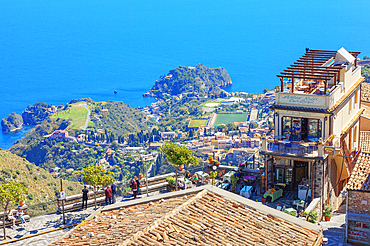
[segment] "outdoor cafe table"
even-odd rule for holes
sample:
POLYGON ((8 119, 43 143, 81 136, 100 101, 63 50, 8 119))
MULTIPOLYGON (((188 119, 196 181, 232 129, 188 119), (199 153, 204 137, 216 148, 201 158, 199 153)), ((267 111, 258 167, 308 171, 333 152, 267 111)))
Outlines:
POLYGON ((252 186, 247 186, 243 187, 240 191, 240 195, 244 197, 249 198, 251 195, 252 186))
POLYGON ((281 197, 282 197, 283 193, 283 189, 278 189, 280 190, 277 190, 273 193, 271 193, 265 192, 263 196, 265 198, 267 198, 269 195, 271 198, 271 202, 273 202, 277 199, 281 197))
POLYGON ((234 171, 230 171, 224 175, 223 180, 224 181, 229 181, 227 182, 231 183, 231 176, 234 175, 235 172, 234 171))
POLYGON ((197 176, 202 178, 202 183, 203 183, 205 178, 209 177, 209 174, 203 171, 199 171, 195 173, 195 174, 199 175, 197 176))
POLYGON ((229 183, 222 183, 217 187, 225 190, 226 190, 229 185, 229 183))
POLYGON ((182 178, 178 178, 179 181, 185 185, 185 189, 193 187, 192 186, 192 182, 189 180, 185 178, 181 177, 182 178))
POLYGON ((242 178, 246 181, 251 181, 256 180, 256 176, 245 176, 242 178))

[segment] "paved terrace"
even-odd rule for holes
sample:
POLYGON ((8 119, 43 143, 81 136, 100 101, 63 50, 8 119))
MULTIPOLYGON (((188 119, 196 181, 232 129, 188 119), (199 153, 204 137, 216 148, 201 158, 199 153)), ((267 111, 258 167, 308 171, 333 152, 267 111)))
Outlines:
MULTIPOLYGON (((10 243, 6 245, 27 245, 34 246, 49 245, 56 241, 60 240, 64 236, 69 234, 75 226, 59 230, 55 230, 69 225, 73 225, 81 222, 95 212, 93 208, 90 208, 86 210, 66 213, 66 224, 62 225, 62 215, 58 213, 55 213, 32 218, 30 223, 27 224, 25 228, 20 227, 14 230, 10 228, 7 228, 7 234, 11 236, 15 239, 30 236, 49 231, 51 232, 10 243)), ((344 240, 345 206, 342 205, 339 210, 333 213, 332 218, 330 222, 321 222, 324 235, 329 241, 328 245, 349 246, 353 244, 344 243, 344 240)), ((154 198, 143 195, 137 200, 133 200, 132 198, 126 197, 121 202, 105 207, 101 207, 98 213, 102 210, 108 210, 105 215, 110 216, 110 219, 114 219, 114 214, 110 215, 109 211, 123 207, 140 203, 144 205, 138 207, 137 216, 133 218, 139 223, 143 217, 140 213, 140 208, 142 213, 146 213, 147 207, 151 208, 150 201, 154 198)), ((158 214, 164 214, 161 212, 167 212, 184 202, 179 198, 172 201, 172 204, 168 204, 160 209, 156 208, 151 220, 156 219, 158 214)), ((183 190, 182 193, 187 194, 186 200, 188 200, 194 196, 191 192, 189 195, 189 190, 183 190)), ((238 195, 225 191, 220 191, 228 195, 238 198, 238 195)), ((159 195, 158 197, 166 197, 170 194, 161 194, 160 196, 158 192, 150 196, 159 195)), ((212 202, 207 200, 202 200, 200 205, 205 207, 205 203, 212 202)), ((202 186, 191 190, 203 190, 202 186)), ((288 216, 289 219, 296 219, 291 216, 285 214, 282 216, 288 216)), ((89 237, 89 233, 85 231, 83 236, 89 237)), ((117 221, 119 216, 123 216, 124 214, 116 216, 117 221)), ((263 210, 271 211, 267 207, 263 210)), ((134 212, 127 209, 125 212, 134 212)), ((197 206, 192 209, 198 210, 197 206)), ((133 226, 132 230, 136 230, 133 226)), ((280 201, 280 204, 285 202, 280 201)), ((146 221, 149 218, 145 217, 146 221)), ((245 198, 239 197, 243 200, 245 198)), ((212 204, 216 206, 218 204, 212 204)))

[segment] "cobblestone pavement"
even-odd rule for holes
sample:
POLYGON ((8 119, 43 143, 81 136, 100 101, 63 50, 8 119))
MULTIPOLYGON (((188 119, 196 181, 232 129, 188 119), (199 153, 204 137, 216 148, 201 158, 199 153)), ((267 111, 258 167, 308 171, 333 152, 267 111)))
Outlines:
MULTIPOLYGON (((63 220, 62 215, 58 213, 54 213, 36 217, 31 218, 30 222, 23 227, 19 226, 15 228, 10 227, 6 228, 7 237, 8 235, 13 239, 18 239, 29 236, 59 228, 79 223, 85 218, 89 216, 95 209, 92 207, 86 210, 82 210, 71 212, 65 214, 65 224, 63 224, 63 220)), ((36 246, 47 245, 63 236, 64 234, 73 229, 73 227, 69 227, 64 229, 58 230, 29 238, 15 242, 7 244, 12 246, 19 245, 25 245, 36 246)))
POLYGON ((330 221, 326 222, 327 221, 320 222, 321 227, 322 225, 324 237, 328 239, 328 244, 326 245, 333 246, 351 246, 354 244, 346 243, 344 242, 345 226, 345 203, 343 203, 339 208, 337 211, 333 212, 332 216, 330 221))

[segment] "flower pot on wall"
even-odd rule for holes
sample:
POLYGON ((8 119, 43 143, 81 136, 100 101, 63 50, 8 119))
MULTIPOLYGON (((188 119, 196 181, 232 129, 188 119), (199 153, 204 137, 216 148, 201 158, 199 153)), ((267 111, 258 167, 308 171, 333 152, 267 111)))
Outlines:
POLYGON ((262 203, 266 203, 266 198, 262 198, 262 203))
POLYGON ((332 216, 325 216, 325 221, 330 221, 331 217, 332 216))

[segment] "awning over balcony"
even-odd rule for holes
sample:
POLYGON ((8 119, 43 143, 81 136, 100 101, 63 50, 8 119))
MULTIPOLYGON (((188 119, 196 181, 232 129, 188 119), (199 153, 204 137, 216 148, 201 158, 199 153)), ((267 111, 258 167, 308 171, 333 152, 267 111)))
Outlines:
POLYGON ((339 181, 349 178, 349 173, 344 159, 342 155, 337 155, 333 160, 335 163, 337 168, 337 172, 336 176, 339 181))
POLYGON ((299 111, 310 112, 323 113, 330 114, 332 113, 327 110, 328 109, 322 108, 304 107, 300 106, 294 106, 284 105, 274 104, 269 108, 274 109, 281 109, 286 110, 299 111))

